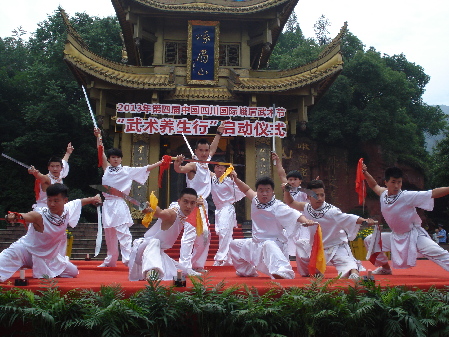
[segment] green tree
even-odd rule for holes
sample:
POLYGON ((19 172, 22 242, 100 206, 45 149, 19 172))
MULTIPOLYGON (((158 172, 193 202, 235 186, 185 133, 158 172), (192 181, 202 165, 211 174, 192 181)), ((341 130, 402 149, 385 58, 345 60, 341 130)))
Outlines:
MULTIPOLYGON (((39 24, 37 29, 28 41, 23 41, 20 33, 0 40, 0 114, 1 128, 6 131, 0 135, 3 151, 28 164, 32 164, 43 172, 47 171, 47 161, 53 155, 63 155, 69 141, 75 146, 75 151, 70 158, 71 172, 64 182, 71 188, 71 198, 95 193, 88 185, 99 180, 95 142, 92 132, 92 124, 82 90, 63 60, 64 45, 66 38, 66 29, 59 11, 55 11, 53 15, 49 15, 47 19, 39 24)), ((84 13, 77 13, 71 20, 72 24, 89 46, 93 52, 110 60, 121 60, 121 50, 120 27, 115 17, 104 18, 90 17, 84 13)), ((0 173, 4 179, 4 185, 0 192, 0 203, 5 209, 24 210, 30 209, 34 201, 33 179, 24 168, 9 162, 0 167, 0 173)))

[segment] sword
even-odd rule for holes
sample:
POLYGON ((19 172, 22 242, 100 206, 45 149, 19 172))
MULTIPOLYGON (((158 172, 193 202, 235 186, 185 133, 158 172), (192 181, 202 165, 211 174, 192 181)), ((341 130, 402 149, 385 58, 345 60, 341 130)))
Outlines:
POLYGON ((32 168, 31 167, 31 166, 25 164, 7 155, 3 153, 1 155, 6 158, 28 169, 32 168))
MULTIPOLYGON (((227 166, 231 165, 234 166, 246 166, 242 164, 235 164, 223 162, 211 161, 206 161, 194 159, 184 159, 184 161, 191 162, 205 163, 209 164, 213 164, 227 166)), ((176 157, 171 157, 172 160, 176 160, 176 157)))
POLYGON ((146 208, 147 206, 146 202, 141 202, 122 192, 115 188, 111 187, 107 185, 90 185, 90 188, 91 187, 105 193, 119 197, 120 197, 131 203, 134 207, 135 208, 141 211, 142 210, 146 208))
POLYGON ((97 128, 97 125, 96 120, 91 107, 86 91, 83 85, 82 87, 84 94, 89 110, 91 117, 92 120, 95 128, 97 128))
POLYGON ((318 198, 315 192, 309 189, 305 188, 298 188, 298 190, 317 200, 318 200, 318 198))

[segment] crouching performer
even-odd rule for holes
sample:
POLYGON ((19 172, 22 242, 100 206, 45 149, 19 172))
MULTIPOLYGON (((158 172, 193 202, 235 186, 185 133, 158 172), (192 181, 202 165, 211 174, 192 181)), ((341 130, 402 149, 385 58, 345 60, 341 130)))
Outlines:
POLYGON ((287 249, 287 239, 284 229, 286 225, 301 225, 296 222, 311 224, 314 222, 307 219, 298 211, 291 208, 282 202, 276 199, 274 193, 274 183, 272 179, 268 177, 259 178, 256 182, 256 191, 254 191, 246 184, 239 179, 234 170, 231 174, 239 189, 251 200, 252 239, 233 239, 230 245, 230 255, 237 275, 245 277, 253 277, 258 276, 257 270, 276 279, 293 279, 295 275, 289 260, 287 249))
MULTIPOLYGON (((343 213, 340 209, 326 202, 325 197, 324 183, 320 180, 313 180, 307 184, 307 189, 316 193, 316 198, 308 195, 308 202, 299 202, 294 200, 289 192, 290 185, 284 185, 284 202, 291 207, 303 212, 305 217, 316 222, 314 226, 307 226, 310 231, 309 236, 313 241, 317 228, 316 224, 320 223, 322 234, 322 238, 326 264, 330 264, 335 266, 340 277, 354 279, 356 280, 360 278, 359 271, 364 269, 362 265, 355 259, 349 246, 348 242, 355 239, 361 224, 374 224, 374 219, 365 219, 356 215, 343 213)), ((309 264, 312 248, 312 244, 309 239, 304 239, 300 237, 295 239, 296 249, 296 259, 298 272, 301 276, 305 277, 309 276, 309 264)))
MULTIPOLYGON (((135 281, 149 279, 152 273, 157 272, 160 280, 172 280, 177 274, 178 269, 182 270, 183 274, 196 275, 202 275, 199 273, 195 273, 191 270, 187 270, 167 255, 164 250, 171 248, 177 239, 186 222, 188 217, 196 207, 198 197, 196 191, 191 188, 184 188, 181 192, 178 201, 170 204, 169 208, 162 210, 157 206, 154 216, 158 217, 157 222, 145 233, 144 237, 134 240, 129 265, 129 281, 135 281)), ((143 213, 155 211, 148 207, 143 213)))
POLYGON ((68 257, 61 255, 62 247, 67 244, 67 236, 66 232, 67 226, 76 227, 80 216, 82 206, 89 204, 101 204, 101 199, 98 194, 94 197, 79 199, 68 202, 68 190, 65 185, 57 183, 48 186, 46 190, 47 200, 47 207, 43 207, 38 211, 33 211, 26 213, 16 213, 10 212, 5 218, 10 223, 18 223, 29 224, 27 233, 17 241, 11 244, 11 246, 0 253, 0 281, 4 282, 22 267, 33 268, 33 278, 42 278, 46 276, 51 278, 58 277, 75 277, 79 274, 77 267, 69 261, 68 257))

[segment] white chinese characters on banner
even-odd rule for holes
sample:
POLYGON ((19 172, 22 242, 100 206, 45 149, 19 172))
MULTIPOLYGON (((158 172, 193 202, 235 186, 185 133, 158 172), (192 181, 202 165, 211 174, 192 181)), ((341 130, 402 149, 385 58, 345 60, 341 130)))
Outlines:
MULTIPOLYGON (((116 123, 125 125, 124 133, 134 133, 143 134, 141 133, 168 135, 178 134, 193 135, 207 135, 210 127, 218 125, 219 120, 189 120, 185 118, 180 119, 168 118, 157 119, 152 117, 145 119, 138 117, 132 118, 117 118, 116 123)), ((287 135, 285 122, 277 121, 275 123, 262 121, 253 121, 245 120, 239 121, 227 120, 225 124, 225 129, 223 134, 229 136, 260 137, 270 137, 275 136, 283 138, 287 135)))
MULTIPOLYGON (((258 107, 236 106, 201 105, 193 105, 161 104, 135 103, 116 103, 116 113, 142 113, 156 115, 168 115, 179 116, 183 115, 202 116, 236 117, 267 118, 273 118, 273 107, 258 107)), ((286 109, 281 107, 275 107, 276 118, 283 118, 286 114, 286 109)))

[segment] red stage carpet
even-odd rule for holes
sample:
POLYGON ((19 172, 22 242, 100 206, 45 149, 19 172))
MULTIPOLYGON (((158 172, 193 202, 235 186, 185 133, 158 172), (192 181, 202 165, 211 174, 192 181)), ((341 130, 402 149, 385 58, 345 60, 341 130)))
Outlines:
MULTIPOLYGON (((73 289, 90 289, 94 291, 99 291, 102 285, 121 285, 127 296, 145 287, 147 281, 128 282, 128 269, 120 261, 117 268, 96 268, 102 261, 83 261, 73 260, 78 267, 80 272, 77 278, 57 278, 59 289, 63 292, 73 289)), ((394 286, 403 285, 413 288, 426 290, 433 286, 437 288, 443 288, 449 284, 449 273, 431 261, 418 259, 416 268, 402 270, 394 269, 394 275, 383 276, 375 275, 376 285, 385 286, 394 286)), ((301 277, 297 274, 294 280, 273 280, 263 274, 254 278, 243 278, 236 275, 233 267, 215 267, 210 265, 214 262, 208 261, 205 269, 209 270, 210 283, 215 284, 223 280, 227 286, 246 284, 250 287, 256 287, 261 294, 273 286, 273 281, 284 287, 301 287, 311 283, 311 279, 301 277)), ((32 270, 26 270, 26 277, 29 281, 29 285, 23 288, 35 291, 42 290, 42 280, 31 278, 32 270)), ((14 288, 14 280, 19 277, 19 271, 9 280, 0 284, 5 289, 14 288)), ((354 285, 354 280, 337 280, 332 288, 354 285)), ((328 265, 325 276, 325 281, 337 276, 335 268, 328 265)), ((188 278, 186 288, 175 288, 181 291, 186 291, 193 285, 188 278)), ((367 261, 363 261, 365 268, 375 268, 367 261)), ((163 284, 172 285, 171 281, 164 281, 163 284)), ((293 267, 296 272, 296 262, 292 262, 293 267)), ((361 274, 366 276, 366 271, 361 274)))

